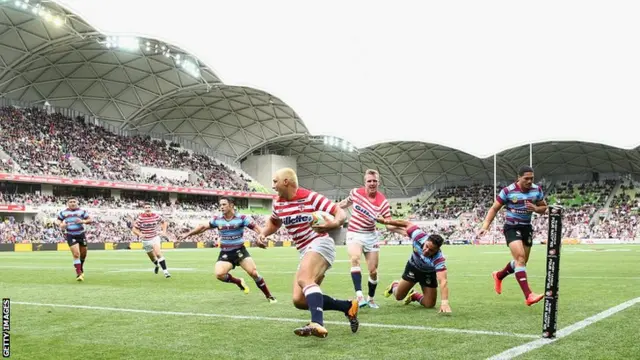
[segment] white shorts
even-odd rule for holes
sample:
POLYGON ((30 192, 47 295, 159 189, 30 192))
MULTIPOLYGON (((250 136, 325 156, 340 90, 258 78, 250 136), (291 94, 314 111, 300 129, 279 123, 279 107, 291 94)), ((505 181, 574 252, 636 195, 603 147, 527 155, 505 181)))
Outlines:
POLYGON ((144 250, 146 253, 153 251, 153 246, 154 244, 158 244, 158 246, 161 242, 160 238, 161 237, 157 236, 152 239, 148 240, 143 240, 142 242, 144 250))
POLYGON ((359 233, 361 232, 348 231, 346 237, 346 245, 355 244, 360 245, 364 253, 375 252, 379 252, 380 248, 378 243, 379 241, 379 232, 359 233))
MULTIPOLYGON (((300 251, 300 261, 307 252, 316 252, 320 254, 329 264, 330 269, 335 260, 336 254, 335 243, 333 239, 328 236, 324 236, 326 237, 321 237, 314 240, 304 249, 300 251)), ((298 265, 299 270, 300 265, 298 265)))

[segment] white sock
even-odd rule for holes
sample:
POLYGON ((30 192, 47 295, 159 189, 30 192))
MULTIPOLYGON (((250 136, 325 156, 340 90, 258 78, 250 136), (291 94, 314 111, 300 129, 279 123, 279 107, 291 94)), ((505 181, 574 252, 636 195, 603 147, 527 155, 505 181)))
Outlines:
POLYGON ((363 297, 363 292, 361 291, 356 291, 356 296, 359 297, 363 297))

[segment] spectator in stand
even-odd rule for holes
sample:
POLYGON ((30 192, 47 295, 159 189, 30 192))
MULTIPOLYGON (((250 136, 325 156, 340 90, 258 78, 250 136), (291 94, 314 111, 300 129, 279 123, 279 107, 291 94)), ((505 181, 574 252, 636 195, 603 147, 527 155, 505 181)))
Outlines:
MULTIPOLYGON (((85 123, 83 118, 70 119, 58 113, 48 114, 39 108, 21 109, 3 106, 0 110, 0 143, 4 151, 18 163, 22 173, 38 175, 52 175, 121 181, 128 181, 166 185, 207 187, 228 190, 251 191, 248 180, 241 174, 207 156, 176 149, 162 141, 154 140, 147 136, 139 136, 127 137, 110 133, 106 129, 90 124, 85 123), (184 180, 169 179, 156 176, 145 177, 135 169, 139 166, 180 170, 195 174, 199 180, 195 182, 184 180), (74 158, 78 158, 88 169, 72 164, 74 158)), ((0 170, 12 172, 18 171, 3 164, 0 170)))

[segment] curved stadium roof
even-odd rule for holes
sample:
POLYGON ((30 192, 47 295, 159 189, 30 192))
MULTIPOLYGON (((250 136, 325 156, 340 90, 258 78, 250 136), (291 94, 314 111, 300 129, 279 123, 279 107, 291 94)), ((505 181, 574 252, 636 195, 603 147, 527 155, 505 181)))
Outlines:
MULTIPOLYGON (((352 152, 344 151, 340 148, 327 145, 321 140, 305 135, 292 139, 276 139, 265 147, 267 151, 277 154, 296 157, 300 183, 334 197, 344 196, 351 188, 362 185, 363 173, 368 167, 380 170, 384 190, 388 197, 399 198, 416 195, 428 185, 465 183, 472 182, 493 183, 493 157, 482 159, 458 150, 439 145, 420 142, 395 142, 379 144, 352 152)), ((532 145, 533 163, 537 178, 567 175, 585 175, 590 177, 592 172, 605 173, 625 173, 640 174, 640 148, 626 150, 598 144, 580 142, 546 142, 532 145)), ((496 155, 496 173, 499 181, 509 181, 515 178, 518 167, 529 164, 529 145, 504 151, 496 155)))
POLYGON ((111 125, 124 129, 175 135, 188 139, 234 159, 251 148, 279 137, 308 132, 306 127, 291 108, 279 99, 259 90, 225 85, 212 70, 176 46, 151 39, 140 39, 139 46, 120 43, 131 38, 116 38, 103 35, 82 19, 53 2, 48 1, 38 2, 0 2, 0 97, 37 105, 47 101, 54 107, 74 109, 81 113, 93 116, 111 125), (132 52, 117 44, 136 48, 132 52))
MULTIPOLYGON (((404 197, 416 194, 427 185, 468 181, 493 182, 493 158, 481 159, 467 153, 440 145, 421 142, 392 142, 377 144, 352 153, 327 145, 317 137, 311 135, 298 115, 283 101, 263 91, 224 84, 212 70, 178 47, 151 39, 142 39, 135 52, 111 45, 125 38, 114 39, 100 33, 85 21, 52 2, 41 2, 47 13, 35 10, 33 1, 27 7, 11 2, 0 3, 0 96, 25 103, 42 104, 47 101, 54 107, 70 108, 97 118, 119 128, 150 133, 168 134, 191 140, 220 154, 239 160, 253 153, 268 152, 296 157, 301 184, 331 196, 342 196, 351 188, 361 184, 363 171, 367 168, 376 168, 382 173, 385 193, 390 197, 404 197), (185 60, 196 65, 195 69, 185 66, 185 60), (163 54, 168 49, 169 57, 163 54)), ((597 144, 573 142, 548 142, 534 145, 533 160, 538 177, 559 174, 581 174, 593 172, 639 172, 640 156, 638 149, 624 150, 597 144)), ((529 163, 529 147, 523 146, 498 153, 498 179, 512 179, 518 166, 529 163)))

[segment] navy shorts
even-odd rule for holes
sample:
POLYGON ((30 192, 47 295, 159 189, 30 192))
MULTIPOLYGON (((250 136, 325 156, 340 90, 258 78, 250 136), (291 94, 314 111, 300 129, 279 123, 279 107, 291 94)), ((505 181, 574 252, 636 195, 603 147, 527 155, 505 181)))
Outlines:
POLYGON ((419 283, 421 287, 437 288, 438 284, 436 275, 435 271, 426 272, 419 269, 413 265, 408 261, 405 267, 405 269, 402 275, 402 279, 409 282, 415 283, 419 283))
POLYGON ((222 261, 231 263, 233 266, 233 268, 240 265, 243 260, 250 257, 249 253, 245 246, 241 246, 243 247, 236 249, 227 251, 221 250, 217 260, 218 262, 222 261))
POLYGON ((533 243, 533 229, 531 225, 504 225, 503 231, 505 236, 507 247, 511 242, 519 240, 523 242, 523 246, 532 247, 533 243))
POLYGON ((70 247, 76 244, 78 244, 81 246, 86 247, 87 245, 86 237, 84 233, 80 234, 66 234, 66 239, 67 243, 70 247))

